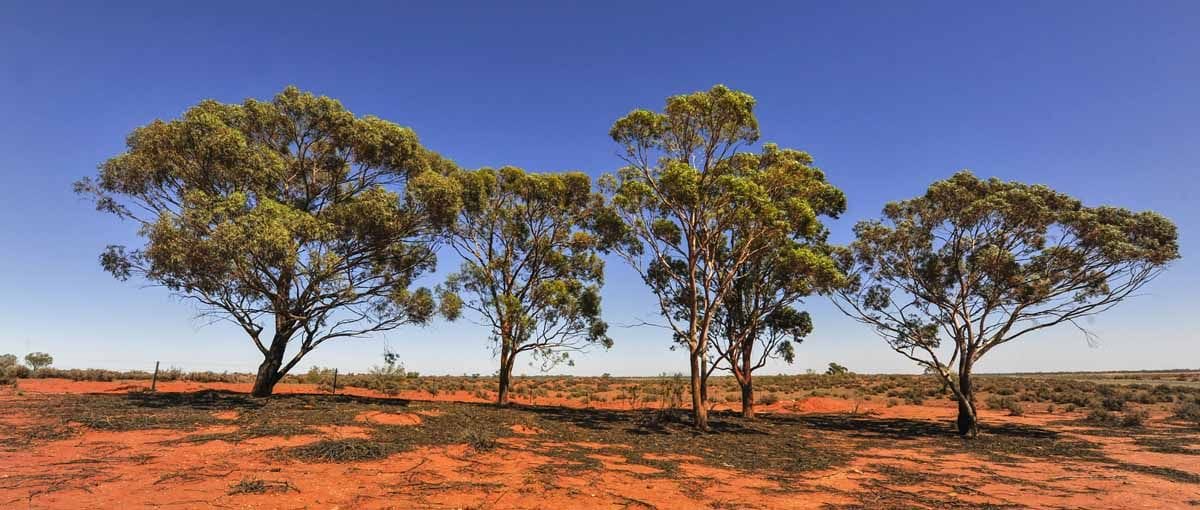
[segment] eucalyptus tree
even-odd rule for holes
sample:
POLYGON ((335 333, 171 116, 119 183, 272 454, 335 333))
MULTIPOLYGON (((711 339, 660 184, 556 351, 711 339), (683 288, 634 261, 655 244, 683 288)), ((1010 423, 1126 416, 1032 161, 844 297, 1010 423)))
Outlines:
POLYGON ((856 240, 841 255, 841 264, 851 277, 851 285, 838 293, 835 303, 850 316, 872 327, 894 350, 936 374, 952 391, 958 403, 957 430, 966 437, 979 434, 971 371, 981 358, 995 348, 1038 331, 1068 323, 1093 338, 1078 320, 1109 310, 1155 278, 1179 253, 1176 226, 1160 214, 1106 206, 1086 207, 1078 200, 1044 186, 978 178, 965 171, 931 185, 923 196, 885 205, 883 220, 862 221, 855 226, 856 240))
POLYGON ((500 361, 497 403, 507 404, 512 373, 517 357, 526 352, 540 360, 544 370, 561 363, 573 364, 570 354, 598 345, 608 349, 613 343, 601 318, 599 289, 603 282, 603 262, 598 254, 597 237, 581 228, 592 219, 601 199, 592 193, 590 177, 580 172, 552 173, 527 173, 516 167, 453 172, 438 182, 430 177, 414 188, 414 194, 429 204, 428 208, 446 211, 438 217, 453 218, 447 229, 448 243, 463 260, 460 270, 448 277, 442 291, 443 302, 459 304, 476 313, 490 329, 500 361))
POLYGON ((409 180, 427 172, 445 171, 453 165, 422 146, 412 130, 372 116, 357 117, 336 100, 288 87, 269 101, 247 100, 240 105, 204 100, 173 121, 156 120, 131 132, 126 151, 101 164, 98 176, 76 182, 76 191, 94 198, 98 210, 135 222, 145 245, 131 250, 119 245, 109 246, 100 257, 101 265, 121 281, 137 276, 199 304, 202 315, 237 323, 263 356, 253 389, 254 396, 270 396, 276 383, 307 354, 329 340, 361 336, 430 320, 437 308, 430 289, 409 289, 415 278, 434 268, 436 231, 429 212, 405 198, 404 189, 409 180))
POLYGON ((53 364, 53 358, 50 354, 43 352, 30 352, 24 358, 26 363, 34 373, 53 364))
MULTIPOLYGON (((732 288, 726 295, 717 312, 712 339, 712 348, 716 355, 715 367, 731 371, 741 390, 742 415, 746 418, 754 418, 753 373, 774 358, 790 363, 794 361, 794 347, 814 330, 810 314, 795 307, 812 294, 827 294, 844 283, 845 277, 838 269, 825 242, 825 234, 821 234, 813 239, 803 240, 789 238, 781 241, 773 253, 750 260, 736 276, 732 288)), ((828 205, 830 212, 840 212, 844 207, 844 199, 828 205)), ((819 198, 812 203, 822 203, 819 198)))
POLYGON ((662 113, 639 109, 615 121, 609 134, 622 148, 626 167, 601 179, 601 188, 609 200, 605 214, 598 215, 593 225, 605 240, 605 245, 627 261, 656 295, 661 313, 677 344, 686 347, 689 355, 694 426, 707 430, 707 404, 703 389, 706 356, 719 309, 747 264, 776 254, 781 241, 796 236, 808 239, 819 235, 823 228, 818 218, 824 205, 842 200, 840 191, 828 184, 803 153, 766 144, 759 155, 738 150, 759 140, 758 122, 753 112, 755 101, 750 95, 718 85, 707 91, 669 97, 662 113))

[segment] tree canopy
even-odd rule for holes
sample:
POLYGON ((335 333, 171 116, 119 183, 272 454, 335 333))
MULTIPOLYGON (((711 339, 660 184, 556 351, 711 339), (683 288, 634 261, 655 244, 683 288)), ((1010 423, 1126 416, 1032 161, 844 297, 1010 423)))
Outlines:
POLYGON ((851 316, 872 327, 896 351, 941 376, 954 391, 960 405, 959 432, 973 436, 977 432, 970 376, 973 365, 991 349, 1040 330, 1067 323, 1090 335, 1078 320, 1111 309, 1158 275, 1168 263, 1179 257, 1176 227, 1160 214, 1105 206, 1088 207, 1073 198, 1044 186, 980 178, 962 171, 945 180, 933 183, 923 196, 886 205, 883 219, 860 222, 855 227, 856 240, 840 254, 841 266, 851 274, 853 284, 841 293, 836 303, 851 316))
POLYGON ((429 212, 405 199, 404 188, 409 179, 426 172, 446 172, 454 165, 422 146, 412 130, 372 116, 357 117, 335 100, 288 87, 271 101, 248 100, 238 105, 205 100, 172 121, 157 120, 130 133, 125 152, 101 164, 98 176, 78 181, 76 191, 94 198, 98 209, 135 222, 145 245, 131 250, 123 246, 109 246, 101 257, 102 266, 119 279, 141 277, 199 303, 207 315, 234 322, 244 330, 264 357, 253 393, 269 395, 275 383, 305 355, 326 341, 428 322, 436 307, 429 289, 409 289, 415 277, 434 268, 436 230, 429 212), (289 346, 295 353, 289 362, 283 359, 289 346))
POLYGON ((53 358, 50 354, 43 352, 30 352, 24 358, 27 365, 34 371, 36 371, 49 366, 53 364, 53 358))
POLYGON ((600 286, 603 282, 603 261, 599 258, 597 237, 581 229, 592 220, 602 200, 591 192, 591 180, 582 172, 550 173, 528 173, 514 166, 497 169, 486 168, 473 171, 456 171, 443 178, 431 175, 414 184, 414 194, 435 208, 445 212, 441 217, 451 219, 447 231, 448 243, 463 260, 460 270, 446 278, 443 302, 460 303, 477 314, 491 330, 500 360, 498 403, 506 404, 512 368, 518 355, 528 352, 538 358, 545 368, 560 363, 573 363, 569 354, 596 345, 610 348, 612 341, 600 316, 600 286))
POLYGON ((718 85, 707 91, 669 97, 662 113, 637 109, 615 122, 609 135, 621 146, 627 166, 601 179, 601 187, 609 198, 609 211, 595 222, 597 230, 645 281, 657 297, 663 317, 678 342, 688 348, 691 364, 694 421, 698 428, 707 428, 707 413, 702 388, 710 333, 723 302, 746 263, 775 255, 781 241, 790 237, 813 238, 824 230, 817 216, 844 208, 845 195, 825 181, 823 173, 811 166, 811 158, 805 153, 768 144, 757 154, 738 150, 759 140, 758 122, 753 112, 755 101, 750 95, 718 85))

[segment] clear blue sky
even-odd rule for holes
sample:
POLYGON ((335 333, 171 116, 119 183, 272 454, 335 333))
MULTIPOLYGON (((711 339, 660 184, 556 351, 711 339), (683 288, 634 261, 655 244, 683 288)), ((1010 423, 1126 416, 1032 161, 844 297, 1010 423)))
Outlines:
MULTIPOLYGON (((237 330, 192 319, 193 309, 162 291, 116 281, 100 269, 96 256, 107 243, 134 243, 133 226, 98 213, 70 192, 71 183, 122 150, 127 132, 156 118, 172 118, 205 97, 236 103, 247 97, 267 98, 288 84, 340 99, 352 110, 412 126, 428 146, 469 167, 512 164, 533 170, 583 169, 596 176, 620 165, 606 131, 613 120, 635 107, 659 108, 666 96, 723 83, 756 95, 764 140, 807 150, 849 198, 849 213, 831 225, 835 241, 846 242, 853 221, 877 215, 883 203, 920 194, 929 183, 966 167, 986 176, 1045 183, 1092 203, 1156 209, 1178 222, 1184 258, 1135 299, 1091 323, 1102 340, 1094 349, 1071 327, 1000 348, 980 365, 986 371, 1200 367, 1200 264, 1192 239, 1200 227, 1200 2, 999 2, 966 8, 962 2, 785 2, 780 4, 597 2, 571 7, 569 2, 440 3, 78 2, 69 3, 0 1, 0 200, 0 352, 50 351, 62 367, 147 368, 156 360, 188 369, 248 370, 259 362, 258 352, 237 330)), ((379 362, 384 343, 400 353, 409 367, 427 373, 491 373, 495 365, 482 327, 462 322, 396 330, 382 337, 325 346, 305 362, 359 371, 379 362)), ((801 371, 837 361, 857 371, 913 371, 912 365, 820 298, 808 303, 817 327, 793 366, 773 365, 768 371, 801 371)), ((614 349, 583 356, 571 373, 653 374, 686 369, 662 330, 613 327, 614 349)), ((613 259, 604 293, 606 318, 615 325, 654 317, 654 306, 641 282, 613 259)), ((440 269, 458 266, 447 257, 440 269)))

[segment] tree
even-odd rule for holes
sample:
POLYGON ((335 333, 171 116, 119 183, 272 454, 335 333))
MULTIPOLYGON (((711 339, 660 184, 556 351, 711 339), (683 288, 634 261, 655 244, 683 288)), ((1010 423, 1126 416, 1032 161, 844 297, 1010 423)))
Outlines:
POLYGON ((830 362, 824 375, 833 375, 831 376, 844 375, 851 373, 848 368, 839 364, 835 362, 830 362))
POLYGON ((10 367, 16 366, 18 359, 16 355, 10 354, 4 354, 0 356, 0 372, 10 367))
POLYGON ((428 213, 400 195, 408 181, 428 172, 447 170, 452 164, 422 147, 412 130, 372 116, 356 117, 337 101, 288 87, 268 103, 249 99, 240 105, 204 100, 173 121, 157 120, 130 133, 126 151, 101 165, 97 178, 78 181, 76 191, 95 198, 97 209, 136 222, 146 245, 132 251, 112 245, 101 255, 102 266, 121 281, 136 275, 200 304, 204 316, 231 321, 242 328, 263 356, 252 395, 270 396, 276 383, 308 353, 330 339, 357 337, 410 324, 425 324, 434 313, 435 303, 429 289, 409 289, 414 278, 434 268, 436 232, 428 213))
POLYGON ((971 370, 992 349, 1040 330, 1071 323, 1092 338, 1078 320, 1111 309, 1156 277, 1179 253, 1175 225, 1159 214, 1111 207, 1086 207, 1075 199, 1044 186, 978 178, 965 171, 931 185, 924 196, 886 205, 883 220, 861 222, 855 226, 856 240, 841 255, 841 264, 852 276, 853 284, 839 293, 835 303, 848 315, 872 327, 894 350, 937 374, 958 400, 957 432, 972 437, 979 433, 971 370))
MULTIPOLYGON (((716 355, 713 367, 729 370, 741 388, 742 414, 744 418, 754 418, 753 372, 765 366, 769 359, 776 358, 792 363, 794 359, 794 344, 800 343, 813 329, 810 315, 794 307, 806 297, 816 293, 826 294, 844 283, 845 277, 837 268, 826 243, 827 231, 822 227, 812 237, 798 234, 773 240, 774 244, 761 255, 747 260, 735 276, 732 287, 720 304, 712 335, 712 348, 716 355)), ((830 187, 810 184, 791 191, 791 196, 806 199, 817 213, 835 216, 845 209, 845 198, 830 187)), ((809 167, 812 160, 802 153, 793 153, 796 169, 809 167)), ((728 238, 735 243, 740 238, 736 231, 728 238)), ((811 169, 818 177, 820 171, 811 169)))
POLYGON ((48 367, 53 364, 53 358, 50 354, 43 352, 30 352, 25 357, 25 363, 35 372, 43 368, 48 367))
POLYGON ((604 265, 597 252, 597 238, 580 228, 588 222, 602 199, 592 194, 590 180, 585 173, 527 173, 516 167, 453 172, 438 186, 427 180, 416 193, 434 206, 453 213, 441 216, 454 218, 447 231, 448 244, 464 259, 460 270, 446 279, 442 301, 458 303, 477 313, 491 330, 500 362, 497 403, 508 404, 510 379, 517 356, 528 352, 541 360, 543 370, 560 363, 573 363, 569 355, 594 345, 611 346, 606 323, 600 319, 600 290, 604 265))
POLYGON ((753 144, 760 136, 753 110, 755 101, 750 95, 718 85, 707 91, 669 97, 662 113, 637 109, 615 122, 609 134, 622 148, 626 167, 601 179, 601 188, 609 199, 609 208, 593 223, 608 247, 629 263, 656 295, 662 313, 677 345, 685 346, 689 353, 693 417, 696 428, 708 429, 704 383, 710 339, 720 307, 746 265, 762 257, 774 256, 781 240, 795 236, 813 238, 823 230, 817 216, 826 204, 844 200, 840 191, 824 182, 822 173, 808 165, 807 154, 767 144, 759 154, 737 151, 744 144, 753 144))

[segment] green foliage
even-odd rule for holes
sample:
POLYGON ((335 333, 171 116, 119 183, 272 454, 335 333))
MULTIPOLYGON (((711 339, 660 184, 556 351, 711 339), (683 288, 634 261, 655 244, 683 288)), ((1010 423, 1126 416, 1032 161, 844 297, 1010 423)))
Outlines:
POLYGON ((593 220, 601 199, 592 193, 590 179, 581 172, 551 173, 529 173, 514 167, 452 172, 444 176, 429 175, 413 185, 413 193, 428 209, 441 211, 441 217, 447 219, 447 239, 464 261, 458 272, 449 276, 441 290, 442 302, 455 310, 463 306, 479 315, 490 328, 501 358, 501 374, 509 374, 517 354, 528 352, 540 358, 544 369, 559 363, 571 363, 569 354, 592 345, 611 346, 606 323, 600 319, 600 286, 603 280, 603 263, 598 254, 598 238, 581 228, 593 220))
MULTIPOLYGON (((818 223, 806 223, 790 233, 775 233, 749 241, 754 250, 734 274, 730 288, 716 309, 711 346, 718 360, 744 385, 748 385, 753 371, 765 366, 769 359, 776 358, 791 363, 794 359, 794 348, 814 329, 810 315, 794 307, 812 294, 827 294, 846 284, 844 274, 838 269, 832 255, 832 248, 826 244, 827 230, 818 223)), ((806 154, 794 151, 782 151, 769 144, 766 149, 768 180, 796 185, 788 192, 790 200, 804 200, 820 214, 835 217, 845 210, 845 202, 838 190, 825 182, 822 173, 811 169, 811 158, 806 154), (798 174, 811 171, 810 180, 783 177, 770 172, 781 165, 790 166, 798 174)), ((760 232, 753 229, 735 228, 729 232, 727 244, 736 247, 760 232)), ((722 246, 717 255, 732 255, 738 251, 722 246)), ((720 262, 727 265, 737 265, 737 258, 720 262)))
POLYGON ((839 364, 835 362, 830 362, 826 371, 825 370, 825 375, 845 375, 850 373, 848 368, 839 364))
POLYGON ((53 358, 50 354, 43 352, 30 352, 25 357, 25 363, 35 372, 40 369, 48 367, 53 364, 53 358))
POLYGON ((964 404, 962 412, 974 412, 968 376, 974 364, 992 348, 1036 331, 1067 322, 1082 329, 1077 320, 1112 308, 1157 276, 1179 253, 1176 227, 1162 215, 1104 206, 1088 207, 1075 199, 1044 186, 978 178, 965 171, 931 185, 923 196, 886 205, 883 220, 862 221, 855 226, 856 240, 839 254, 840 265, 851 277, 851 283, 836 302, 845 313, 874 328, 894 350, 941 376, 964 404))
POLYGON ((1013 416, 1020 416, 1024 414, 1024 408, 1019 401, 1009 396, 993 395, 988 398, 986 402, 989 408, 1000 410, 1007 410, 1013 416))
POLYGON ((436 256, 430 245, 435 213, 410 202, 403 196, 405 184, 422 174, 446 171, 454 165, 422 147, 412 130, 375 117, 356 117, 337 101, 288 87, 268 103, 249 99, 238 105, 205 100, 174 120, 153 122, 130 133, 126 151, 102 164, 98 176, 76 182, 76 191, 94 198, 98 209, 136 222, 146 245, 133 250, 111 245, 101 256, 101 265, 120 280, 138 276, 199 302, 207 313, 239 324, 263 354, 270 378, 277 380, 306 354, 325 341, 427 322, 437 309, 430 290, 408 288, 414 279, 433 268, 436 256), (283 364, 283 351, 297 340, 294 359, 283 364), (265 329, 272 332, 273 338, 259 338, 265 329))
POLYGON ((14 384, 17 379, 30 376, 30 371, 28 367, 18 364, 18 357, 12 354, 0 355, 0 385, 5 385, 14 384))
MULTIPOLYGON (((781 264, 779 275, 791 272, 804 276, 794 281, 798 296, 818 291, 820 281, 841 274, 819 246, 826 236, 819 215, 836 215, 845 209, 845 196, 826 181, 807 153, 766 144, 759 153, 738 152, 742 146, 759 140, 758 124, 753 111, 756 102, 750 95, 718 85, 707 91, 669 97, 662 113, 637 109, 615 122, 609 134, 622 148, 627 166, 601 179, 600 186, 609 199, 607 208, 592 225, 593 230, 637 271, 658 298, 663 317, 693 358, 693 379, 700 377, 697 362, 711 346, 709 335, 718 322, 718 312, 735 285, 735 277, 762 260, 781 264)), ((699 427, 704 427, 699 397, 693 397, 699 427)))
POLYGON ((1087 416, 1081 421, 1091 425, 1107 427, 1114 427, 1137 428, 1144 426, 1149 417, 1149 413, 1141 409, 1134 409, 1118 414, 1103 408, 1092 409, 1087 416))
POLYGON ((384 355, 384 365, 372 367, 369 372, 369 376, 364 385, 366 388, 392 396, 398 394, 405 386, 405 379, 410 376, 416 377, 416 373, 407 373, 403 365, 398 362, 398 355, 388 350, 384 355))
POLYGON ((1177 419, 1182 420, 1196 426, 1200 426, 1200 398, 1180 403, 1176 408, 1173 415, 1177 419))

